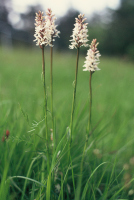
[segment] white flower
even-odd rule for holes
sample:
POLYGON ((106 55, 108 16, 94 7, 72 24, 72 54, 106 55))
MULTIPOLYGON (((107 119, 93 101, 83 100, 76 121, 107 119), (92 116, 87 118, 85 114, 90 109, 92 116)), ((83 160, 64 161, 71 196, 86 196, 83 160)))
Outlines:
POLYGON ((48 46, 46 45, 52 46, 52 41, 54 41, 53 37, 58 37, 59 32, 60 33, 56 28, 57 26, 55 24, 56 16, 55 18, 53 14, 52 16, 52 12, 51 9, 48 9, 47 13, 46 11, 46 16, 43 16, 43 12, 39 11, 40 12, 36 13, 35 22, 36 20, 35 27, 35 35, 34 33, 35 40, 33 41, 37 41, 36 43, 37 47, 38 45, 43 46, 41 45, 48 46))
POLYGON ((72 39, 69 41, 71 41, 71 45, 69 45, 70 50, 71 49, 78 48, 81 46, 83 46, 87 47, 88 45, 89 44, 85 44, 89 41, 87 38, 88 37, 87 32, 88 32, 87 25, 89 23, 84 23, 84 22, 86 19, 87 18, 83 19, 84 15, 80 14, 79 16, 78 14, 78 18, 75 18, 76 22, 74 25, 74 27, 72 35, 71 34, 72 39))
POLYGON ((50 40, 50 37, 47 33, 46 35, 45 21, 45 17, 43 16, 43 12, 39 11, 40 12, 36 13, 35 22, 36 20, 35 27, 35 32, 34 37, 37 38, 33 41, 37 41, 36 43, 37 47, 39 44, 40 46, 44 45, 48 45, 48 41, 50 40))
POLYGON ((85 71, 91 71, 93 72, 97 70, 101 70, 98 68, 98 64, 100 63, 99 61, 99 57, 101 56, 98 50, 97 51, 97 47, 99 43, 96 43, 97 40, 95 39, 93 39, 92 44, 91 42, 90 48, 87 52, 86 61, 83 63, 85 63, 83 67, 84 67, 86 68, 82 70, 85 71))
MULTIPOLYGON (((52 16, 52 11, 53 10, 49 9, 46 11, 45 22, 46 20, 46 25, 48 33, 49 35, 50 33, 51 38, 51 42, 56 40, 53 39, 55 38, 53 37, 59 37, 59 33, 61 32, 56 29, 57 25, 55 25, 55 22, 56 18, 54 14, 52 16)), ((50 46, 52 46, 51 44, 50 46)))

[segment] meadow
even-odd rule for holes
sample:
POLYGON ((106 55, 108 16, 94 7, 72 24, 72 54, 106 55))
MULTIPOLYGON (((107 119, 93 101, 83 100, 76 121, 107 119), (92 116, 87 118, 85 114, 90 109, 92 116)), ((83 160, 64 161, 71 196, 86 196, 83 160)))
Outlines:
MULTIPOLYGON (((134 100, 133 85, 134 63, 124 58, 109 57, 101 56, 99 65, 100 71, 96 71, 93 75, 92 82, 93 99, 92 106, 92 122, 93 132, 89 138, 84 164, 82 175, 82 184, 79 183, 80 170, 80 166, 85 140, 85 134, 88 121, 89 89, 89 72, 82 72, 85 59, 85 55, 80 53, 76 99, 73 133, 71 150, 72 160, 72 166, 68 165, 67 161, 68 145, 68 134, 67 132, 70 121, 73 91, 73 83, 75 74, 76 54, 75 50, 67 52, 60 52, 54 51, 53 66, 53 96, 56 140, 55 145, 56 150, 53 150, 53 145, 51 139, 50 141, 52 160, 53 165, 52 172, 53 180, 49 186, 47 178, 48 174, 46 168, 46 151, 44 135, 45 126, 44 119, 44 99, 42 79, 42 71, 41 50, 38 48, 4 49, 0 48, 0 152, 0 200, 22 200, 27 199, 31 200, 38 199, 68 199, 113 200, 134 199, 134 185, 133 181, 134 177, 134 138, 133 134, 134 126, 134 100), (72 167, 74 173, 75 191, 72 181, 72 167), (10 133, 7 139, 5 134, 8 129, 10 133), (50 185, 50 196, 46 194, 50 185), (45 161, 44 165, 42 160, 45 161)), ((50 104, 50 55, 49 48, 45 51, 46 73, 46 78, 48 105, 48 131, 50 139, 52 130, 50 104)))

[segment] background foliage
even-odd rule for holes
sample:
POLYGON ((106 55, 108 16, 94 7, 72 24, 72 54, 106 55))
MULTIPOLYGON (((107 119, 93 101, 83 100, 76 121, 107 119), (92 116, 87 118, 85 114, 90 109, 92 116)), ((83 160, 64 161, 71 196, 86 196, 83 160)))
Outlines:
MULTIPOLYGON (((86 15, 89 26, 89 38, 91 42, 93 38, 97 38, 100 44, 99 46, 101 53, 109 55, 114 55, 127 56, 133 60, 134 54, 134 36, 133 38, 134 30, 134 25, 133 21, 134 17, 134 0, 121 0, 119 8, 117 10, 107 9, 100 13, 96 13, 89 19, 86 15)), ((15 24, 12 23, 11 12, 13 11, 10 9, 9 2, 8 5, 1 0, 0 17, 0 23, 1 21, 0 30, 1 44, 4 45, 2 41, 3 36, 6 40, 6 45, 18 44, 22 43, 26 45, 33 45, 33 41, 35 12, 42 9, 41 5, 29 7, 27 13, 21 14, 16 14, 16 16, 19 15, 20 20, 15 24)), ((58 19, 57 24, 58 22, 58 28, 61 32, 60 39, 56 40, 56 45, 59 51, 62 50, 68 50, 70 36, 72 32, 73 25, 75 21, 75 17, 77 17, 79 13, 78 11, 70 9, 66 14, 66 15, 58 19)))

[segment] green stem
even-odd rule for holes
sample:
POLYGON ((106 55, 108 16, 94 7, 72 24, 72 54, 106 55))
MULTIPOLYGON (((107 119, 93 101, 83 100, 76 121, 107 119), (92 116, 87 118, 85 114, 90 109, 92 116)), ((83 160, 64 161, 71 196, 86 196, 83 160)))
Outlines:
POLYGON ((83 163, 85 154, 85 152, 87 145, 89 137, 89 136, 91 129, 91 116, 92 112, 91 114, 92 106, 92 84, 91 86, 92 73, 94 72, 90 71, 89 84, 90 97, 89 108, 89 119, 88 126, 89 128, 88 133, 86 139, 85 146, 84 147, 82 159, 82 163, 83 163))
POLYGON ((51 47, 51 66, 50 73, 51 87, 51 106, 52 120, 52 126, 53 124, 53 47, 51 47))
POLYGON ((69 140, 68 151, 68 165, 70 160, 71 164, 72 174, 73 185, 74 193, 75 191, 75 187, 74 174, 72 166, 72 161, 70 149, 71 149, 72 137, 73 122, 74 114, 75 107, 76 95, 77 79, 78 69, 79 53, 79 46, 77 49, 77 53, 76 66, 75 75, 74 90, 73 95, 72 108, 71 115, 70 130, 69 140))
POLYGON ((83 168, 84 160, 87 146, 90 132, 91 130, 91 115, 92 101, 92 88, 91 84, 92 74, 94 72, 90 71, 89 84, 90 97, 89 108, 89 118, 88 127, 88 131, 86 137, 86 139, 83 151, 81 164, 80 168, 80 172, 79 185, 79 190, 77 190, 77 196, 79 196, 81 191, 82 176, 83 168))
POLYGON ((92 88, 91 84, 92 74, 94 72, 90 71, 89 85, 90 95, 89 109, 89 117, 88 128, 89 134, 91 130, 91 116, 92 102, 92 88))
MULTIPOLYGON (((51 60, 50 73, 50 80, 51 84, 50 82, 51 97, 51 108, 52 122, 53 135, 53 139, 54 149, 55 147, 55 134, 54 125, 54 121, 53 106, 53 48, 51 45, 51 49, 50 47, 51 53, 50 51, 51 56, 51 60)), ((52 46, 53 44, 53 42, 51 42, 51 44, 52 46)))
MULTIPOLYGON (((56 146, 55 141, 55 130, 54 121, 53 106, 53 46, 51 46, 50 49, 51 62, 50 63, 50 85, 51 99, 51 111, 52 125, 52 135, 53 133, 52 137, 52 141, 53 145, 52 154, 54 154, 55 146, 56 146)), ((54 172, 52 172, 52 178, 54 182, 54 172)), ((51 45, 53 45, 53 37, 52 40, 51 45)))
POLYGON ((70 144, 72 141, 72 136, 73 122, 74 113, 75 107, 76 92, 77 83, 77 79, 78 69, 79 53, 79 47, 77 48, 77 52, 76 67, 75 75, 74 90, 73 96, 72 109, 71 116, 70 131, 70 144))
POLYGON ((44 93, 45 107, 45 121, 46 133, 45 138, 46 136, 46 141, 47 155, 47 160, 48 158, 47 164, 47 169, 49 174, 49 143, 48 134, 47 119, 47 101, 46 90, 45 75, 45 65, 44 50, 44 46, 42 46, 42 66, 43 80, 44 93))

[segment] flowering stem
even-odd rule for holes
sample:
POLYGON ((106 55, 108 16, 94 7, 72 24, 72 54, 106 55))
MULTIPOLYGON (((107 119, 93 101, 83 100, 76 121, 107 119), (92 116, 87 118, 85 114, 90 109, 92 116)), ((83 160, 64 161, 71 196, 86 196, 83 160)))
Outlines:
POLYGON ((73 125, 73 121, 75 106, 76 92, 77 80, 78 68, 79 54, 79 46, 77 49, 77 53, 76 66, 75 75, 74 90, 73 96, 72 109, 71 116, 70 131, 69 140, 69 144, 68 149, 69 147, 68 152, 68 163, 69 161, 71 162, 72 174, 73 183, 74 193, 75 191, 75 187, 74 176, 72 164, 72 160, 70 151, 71 147, 72 139, 72 133, 73 125))
MULTIPOLYGON (((52 121, 53 121, 53 73, 52 73, 53 72, 52 66, 53 67, 53 60, 52 59, 53 58, 53 47, 51 47, 51 69, 50 69, 50 79, 51 79, 51 113, 52 113, 52 121)), ((53 123, 53 122, 52 123, 53 123)))
POLYGON ((92 101, 92 88, 91 84, 92 74, 94 72, 90 71, 89 84, 90 97, 89 108, 89 116, 88 129, 89 133, 91 130, 91 115, 92 101))
POLYGON ((70 144, 72 141, 72 136, 73 122, 74 113, 75 107, 76 92, 77 80, 78 68, 79 54, 79 46, 77 49, 77 55, 76 66, 75 77, 74 88, 73 99, 72 108, 71 117, 70 132, 70 144))
POLYGON ((48 158, 47 165, 47 169, 49 173, 49 150, 48 145, 49 147, 48 140, 48 134, 47 119, 47 103, 46 90, 45 75, 45 66, 44 51, 44 46, 42 46, 42 66, 43 80, 44 93, 45 107, 45 121, 46 133, 45 138, 46 136, 46 141, 47 155, 47 160, 48 158))
MULTIPOLYGON (((50 53, 51 55, 51 62, 50 73, 50 77, 51 85, 50 83, 51 87, 50 85, 51 95, 51 108, 52 122, 53 136, 53 143, 55 146, 55 141, 54 126, 54 121, 53 106, 53 47, 51 46, 51 48, 50 47, 51 51, 50 53)), ((52 45, 53 44, 53 40, 51 43, 51 45, 52 45)))
POLYGON ((89 84, 90 96, 89 111, 89 115, 88 130, 88 134, 87 134, 85 143, 83 151, 81 163, 80 167, 80 171, 79 186, 79 190, 77 190, 77 194, 75 195, 79 196, 81 191, 82 176, 83 168, 84 161, 86 150, 89 137, 89 136, 91 129, 91 115, 92 101, 92 90, 91 83, 92 73, 94 72, 90 71, 89 84))

